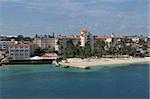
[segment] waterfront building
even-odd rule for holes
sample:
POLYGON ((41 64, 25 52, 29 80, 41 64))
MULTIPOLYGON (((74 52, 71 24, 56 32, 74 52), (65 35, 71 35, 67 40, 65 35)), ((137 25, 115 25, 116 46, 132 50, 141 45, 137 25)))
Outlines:
POLYGON ((45 49, 49 49, 47 48, 54 49, 55 49, 55 38, 43 37, 35 37, 33 41, 33 45, 34 44, 36 49, 38 48, 45 49))
POLYGON ((39 37, 34 37, 33 42, 34 46, 35 44, 35 49, 41 48, 42 44, 41 46, 41 38, 39 37))
POLYGON ((74 36, 59 36, 55 38, 55 50, 56 50, 61 53, 63 53, 67 50, 65 50, 68 45, 69 47, 69 43, 71 43, 75 46, 85 47, 87 43, 88 44, 89 44, 91 48, 92 52, 94 49, 94 35, 93 37, 91 33, 90 33, 88 28, 83 28, 80 33, 80 35, 74 36))
POLYGON ((33 56, 34 51, 33 46, 33 44, 13 44, 9 46, 9 55, 10 59, 15 60, 24 60, 29 59, 32 54, 33 56))
POLYGON ((80 44, 80 36, 59 36, 55 38, 55 50, 59 52, 60 53, 65 53, 66 50, 65 50, 67 46, 70 46, 67 44, 71 43, 76 46, 79 44, 80 44))
POLYGON ((84 47, 85 47, 87 43, 88 45, 89 43, 92 53, 94 50, 94 36, 92 36, 92 35, 87 27, 85 27, 85 29, 84 27, 80 33, 80 39, 81 45, 79 46, 84 47))
POLYGON ((36 50, 37 48, 46 49, 54 49, 54 50, 59 52, 60 53, 64 54, 66 52, 66 48, 71 45, 68 44, 72 43, 72 45, 84 48, 86 45, 90 45, 91 51, 94 51, 94 47, 95 43, 99 40, 103 40, 107 46, 115 45, 116 44, 121 41, 121 39, 125 38, 127 36, 116 36, 115 33, 111 33, 113 34, 109 36, 93 36, 90 32, 90 30, 86 27, 84 28, 83 28, 79 34, 80 35, 72 36, 60 36, 60 35, 56 37, 47 37, 49 36, 44 37, 36 36, 33 41, 33 45, 34 43, 36 50))

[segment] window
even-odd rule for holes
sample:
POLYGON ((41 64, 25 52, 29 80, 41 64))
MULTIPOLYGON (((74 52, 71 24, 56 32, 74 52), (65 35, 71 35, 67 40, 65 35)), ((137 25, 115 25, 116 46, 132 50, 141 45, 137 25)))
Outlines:
POLYGON ((20 50, 20 52, 23 52, 25 50, 20 50))
POLYGON ((18 56, 18 54, 15 54, 15 56, 18 56))
POLYGON ((22 56, 23 56, 23 53, 19 54, 22 56))
POLYGON ((25 50, 25 52, 29 52, 29 50, 25 50))
POLYGON ((15 48, 11 46, 10 49, 11 49, 15 48))
POLYGON ((14 50, 9 50, 12 52, 14 52, 14 50))
POLYGON ((30 54, 25 54, 25 56, 28 56, 30 54))
POLYGON ((30 48, 27 46, 25 46, 25 48, 30 48))
POLYGON ((19 52, 19 50, 15 50, 15 52, 19 52))

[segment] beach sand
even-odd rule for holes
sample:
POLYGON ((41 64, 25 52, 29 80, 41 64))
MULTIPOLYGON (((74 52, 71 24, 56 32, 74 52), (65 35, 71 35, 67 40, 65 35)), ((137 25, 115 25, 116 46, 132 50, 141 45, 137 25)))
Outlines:
POLYGON ((60 62, 61 65, 66 66, 81 68, 84 68, 96 66, 105 66, 121 64, 129 64, 138 63, 142 63, 147 62, 145 63, 150 63, 150 57, 147 57, 143 58, 105 58, 93 59, 87 58, 89 59, 83 59, 83 60, 79 58, 68 58, 67 61, 69 62, 65 63, 67 62, 60 62))

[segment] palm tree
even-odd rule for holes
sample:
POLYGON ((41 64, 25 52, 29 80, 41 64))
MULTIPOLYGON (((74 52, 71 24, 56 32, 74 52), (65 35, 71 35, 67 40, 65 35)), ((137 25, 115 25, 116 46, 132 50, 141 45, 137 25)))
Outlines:
POLYGON ((96 40, 95 47, 95 55, 99 57, 103 57, 101 56, 104 55, 105 51, 105 42, 102 40, 98 40, 97 42, 96 40))

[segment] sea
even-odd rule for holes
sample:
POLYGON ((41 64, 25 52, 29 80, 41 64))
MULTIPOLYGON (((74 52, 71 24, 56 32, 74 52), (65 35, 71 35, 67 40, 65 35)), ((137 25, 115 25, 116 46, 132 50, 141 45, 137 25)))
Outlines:
POLYGON ((140 64, 130 64, 122 65, 106 66, 92 67, 89 69, 70 68, 56 67, 57 66, 51 64, 41 65, 16 65, 6 66, 0 67, 0 99, 149 99, 149 71, 150 67, 149 64, 143 63, 140 64))

